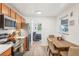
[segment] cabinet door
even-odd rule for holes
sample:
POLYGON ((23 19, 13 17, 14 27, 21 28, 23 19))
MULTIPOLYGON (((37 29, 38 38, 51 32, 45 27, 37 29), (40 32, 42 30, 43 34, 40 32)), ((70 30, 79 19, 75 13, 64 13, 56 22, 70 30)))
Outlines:
POLYGON ((20 17, 17 13, 16 16, 17 25, 16 23, 16 29, 21 29, 21 22, 20 17))
POLYGON ((21 23, 22 28, 25 28, 27 26, 23 17, 22 21, 22 25, 21 23))
POLYGON ((9 48, 9 49, 2 53, 0 56, 11 56, 11 48, 9 48))
POLYGON ((2 9, 1 7, 2 5, 0 2, 0 14, 2 9))
POLYGON ((11 9, 11 13, 10 15, 14 20, 16 18, 16 14, 14 10, 11 9))
POLYGON ((21 22, 21 28, 25 27, 23 25, 24 20, 23 22, 24 19, 22 17, 21 22))
POLYGON ((28 40, 27 36, 24 40, 24 51, 27 50, 29 50, 28 40))
POLYGON ((4 4, 2 4, 2 13, 8 16, 10 16, 10 8, 4 4))

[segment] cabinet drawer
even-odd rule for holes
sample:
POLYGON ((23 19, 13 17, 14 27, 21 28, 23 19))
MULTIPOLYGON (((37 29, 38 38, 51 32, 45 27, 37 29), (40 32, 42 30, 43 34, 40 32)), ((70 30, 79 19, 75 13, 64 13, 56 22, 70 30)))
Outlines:
POLYGON ((2 53, 1 56, 11 56, 11 48, 9 48, 9 49, 2 53))

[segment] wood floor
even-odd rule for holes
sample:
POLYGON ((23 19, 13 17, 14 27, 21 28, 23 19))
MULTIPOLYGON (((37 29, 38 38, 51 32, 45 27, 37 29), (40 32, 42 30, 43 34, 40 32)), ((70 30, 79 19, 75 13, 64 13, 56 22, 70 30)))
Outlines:
POLYGON ((25 52, 24 56, 48 56, 47 50, 47 46, 43 46, 38 42, 33 42, 33 44, 30 50, 30 51, 25 52))

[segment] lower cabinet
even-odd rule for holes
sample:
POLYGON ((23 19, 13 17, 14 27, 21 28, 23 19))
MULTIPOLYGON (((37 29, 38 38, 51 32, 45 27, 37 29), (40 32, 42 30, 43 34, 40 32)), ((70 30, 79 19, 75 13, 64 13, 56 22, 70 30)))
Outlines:
POLYGON ((29 50, 28 40, 27 36, 24 40, 24 51, 29 50))
POLYGON ((10 47, 9 49, 3 52, 0 56, 12 56, 12 50, 11 52, 12 49, 10 47))

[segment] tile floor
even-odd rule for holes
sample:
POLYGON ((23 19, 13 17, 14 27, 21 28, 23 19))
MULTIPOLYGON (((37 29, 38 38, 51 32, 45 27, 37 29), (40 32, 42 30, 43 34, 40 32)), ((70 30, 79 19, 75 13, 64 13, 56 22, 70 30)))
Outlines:
POLYGON ((48 56, 47 50, 47 46, 43 46, 39 44, 41 43, 37 42, 33 42, 33 45, 28 52, 27 50, 23 56, 48 56))

